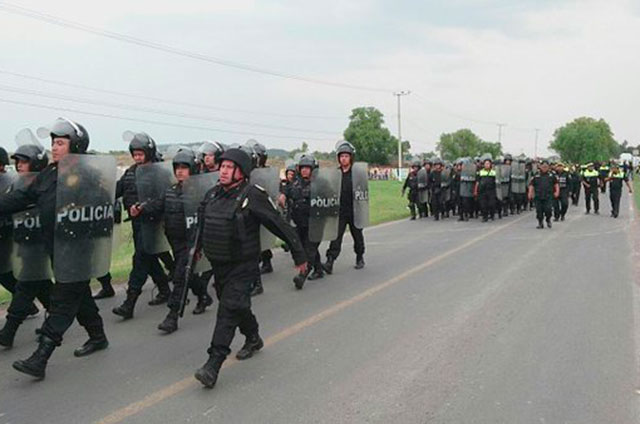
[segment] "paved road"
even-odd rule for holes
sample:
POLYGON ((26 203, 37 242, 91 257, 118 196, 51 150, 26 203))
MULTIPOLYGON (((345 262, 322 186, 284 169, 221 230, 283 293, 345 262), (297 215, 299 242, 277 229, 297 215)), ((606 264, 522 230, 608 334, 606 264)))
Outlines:
MULTIPOLYGON (((73 349, 84 341, 83 331, 75 326, 51 360, 46 381, 36 383, 10 369, 11 361, 30 355, 35 345, 33 332, 41 318, 31 320, 21 329, 14 350, 0 352, 0 424, 9 423, 169 422, 212 423, 630 423, 638 422, 638 312, 633 308, 638 306, 633 233, 638 231, 625 194, 621 217, 611 220, 607 203, 601 216, 584 216, 581 208, 571 208, 567 220, 550 230, 536 230, 532 213, 487 224, 422 221, 393 223, 367 230, 367 268, 355 271, 350 244, 337 264, 334 275, 306 285, 301 293, 293 290, 291 260, 280 252, 275 257, 276 272, 265 279, 266 293, 255 300, 254 306, 267 347, 252 359, 242 363, 227 361, 215 390, 203 390, 191 375, 204 362, 215 315, 212 311, 201 317, 187 316, 177 333, 163 337, 155 328, 167 311, 162 307, 139 306, 135 320, 121 323, 109 310, 122 298, 101 302, 111 346, 108 350, 80 360, 72 356, 73 349)), ((234 342, 234 352, 243 343, 240 337, 234 342)))

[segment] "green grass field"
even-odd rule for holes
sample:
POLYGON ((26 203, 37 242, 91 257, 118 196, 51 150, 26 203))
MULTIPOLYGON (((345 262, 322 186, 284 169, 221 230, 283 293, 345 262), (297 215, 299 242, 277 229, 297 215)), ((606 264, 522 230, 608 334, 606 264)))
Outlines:
MULTIPOLYGON (((401 191, 402 183, 397 181, 370 181, 370 217, 371 225, 373 225, 409 217, 406 197, 401 197, 401 191)), ((122 282, 126 281, 131 265, 131 260, 133 253, 133 245, 131 231, 131 227, 129 223, 123 223, 117 234, 117 242, 113 252, 111 272, 115 282, 122 282)), ((10 299, 10 294, 0 287, 0 304, 5 303, 10 299)))

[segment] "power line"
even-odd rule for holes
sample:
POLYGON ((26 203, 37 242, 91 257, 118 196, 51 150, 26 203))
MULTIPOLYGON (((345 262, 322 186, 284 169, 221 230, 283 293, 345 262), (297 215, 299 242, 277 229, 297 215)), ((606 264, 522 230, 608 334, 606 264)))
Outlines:
POLYGON ((108 94, 157 102, 186 106, 190 107, 231 112, 235 112, 268 116, 288 118, 317 119, 345 119, 345 116, 300 115, 298 114, 289 114, 228 108, 207 105, 173 100, 169 100, 155 97, 128 93, 119 91, 98 88, 72 83, 57 80, 53 80, 26 74, 9 71, 0 68, 0 73, 26 79, 64 86, 108 94))
POLYGON ((479 124, 488 125, 494 126, 500 124, 498 121, 493 121, 481 120, 462 115, 454 112, 449 111, 441 107, 430 102, 423 97, 418 93, 413 92, 418 99, 418 104, 421 104, 424 108, 433 107, 441 113, 457 118, 464 121, 467 121, 479 124), (432 105, 427 107, 426 103, 430 103, 432 105))
POLYGON ((152 108, 136 106, 119 103, 114 103, 51 93, 2 85, 0 83, 0 90, 5 91, 42 97, 73 102, 114 108, 131 110, 141 112, 157 114, 181 118, 195 119, 219 122, 238 125, 275 129, 290 131, 299 131, 332 135, 336 133, 332 131, 316 130, 311 130, 303 128, 290 127, 239 121, 213 117, 206 115, 198 115, 167 111, 152 108))
POLYGON ((181 49, 156 42, 142 39, 116 32, 93 27, 20 6, 0 0, 0 10, 13 14, 24 16, 51 24, 84 32, 119 41, 189 58, 227 67, 286 79, 295 80, 320 85, 357 90, 390 93, 392 89, 363 86, 311 78, 258 67, 181 49))
POLYGON ((0 99, 0 102, 5 103, 25 106, 57 111, 61 111, 120 120, 142 123, 166 126, 179 128, 192 129, 252 136, 259 136, 300 140, 321 141, 332 141, 326 138, 274 134, 239 131, 208 127, 171 123, 164 121, 159 121, 127 117, 103 113, 91 112, 70 108, 64 107, 45 105, 37 103, 26 102, 6 99, 0 99))

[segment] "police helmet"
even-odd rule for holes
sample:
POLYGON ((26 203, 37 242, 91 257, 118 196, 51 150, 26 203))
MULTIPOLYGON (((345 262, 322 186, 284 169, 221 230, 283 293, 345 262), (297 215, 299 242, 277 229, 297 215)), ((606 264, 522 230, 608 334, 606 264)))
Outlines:
POLYGON ((176 153, 172 160, 172 164, 174 172, 178 164, 187 165, 189 168, 191 176, 197 172, 196 161, 196 156, 192 149, 186 148, 180 148, 176 153))
POLYGON ((39 172, 47 166, 48 162, 48 157, 45 150, 41 146, 33 145, 20 145, 11 157, 11 159, 17 160, 23 160, 29 162, 30 172, 39 172))
POLYGON ((313 170, 314 169, 319 166, 318 165, 316 159, 311 155, 303 155, 298 162, 298 168, 305 167, 305 166, 309 167, 313 170))
POLYGON ((220 161, 220 157, 225 150, 225 146, 221 143, 216 141, 205 141, 198 149, 197 157, 197 161, 204 164, 204 155, 214 155, 214 161, 217 165, 220 161))
POLYGON ((342 140, 343 141, 339 141, 336 145, 336 156, 338 156, 342 153, 349 153, 352 157, 356 152, 356 150, 354 146, 350 142, 342 140))
POLYGON ((230 148, 225 151, 220 157, 220 161, 228 160, 233 162, 240 170, 245 177, 249 178, 254 167, 252 161, 252 159, 247 151, 241 148, 230 148))
POLYGON ((9 157, 7 152, 4 148, 0 147, 0 165, 5 166, 9 165, 9 157))
POLYGON ((123 134, 123 139, 129 142, 129 150, 132 155, 135 150, 139 150, 143 151, 145 155, 145 159, 148 161, 159 161, 157 155, 157 149, 155 141, 147 134, 143 132, 134 133, 130 131, 125 131, 123 134))
POLYGON ((54 121, 51 125, 38 128, 37 133, 40 138, 65 138, 70 140, 70 153, 82 154, 86 152, 90 143, 89 135, 85 128, 80 124, 63 117, 60 117, 54 121))

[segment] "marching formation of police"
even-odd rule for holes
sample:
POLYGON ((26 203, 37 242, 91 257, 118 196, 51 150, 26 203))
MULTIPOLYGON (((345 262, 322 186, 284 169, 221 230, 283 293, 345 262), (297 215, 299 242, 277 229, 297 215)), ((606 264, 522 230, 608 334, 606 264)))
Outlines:
POLYGON ((280 239, 290 253, 298 273, 292 278, 296 289, 302 289, 306 281, 319 279, 331 273, 342 248, 342 239, 347 226, 353 236, 357 270, 365 267, 363 228, 369 224, 367 163, 355 162, 356 150, 348 141, 336 144, 337 167, 321 168, 311 155, 302 155, 286 167, 284 180, 280 181, 278 169, 267 167, 267 149, 253 139, 242 145, 225 146, 217 142, 205 142, 196 150, 179 146, 165 162, 154 141, 147 133, 124 132, 134 164, 116 181, 117 168, 114 156, 88 154, 89 134, 81 124, 60 117, 52 124, 37 130, 38 137, 51 141, 51 158, 31 130, 25 129, 16 136, 17 148, 12 156, 17 172, 8 172, 9 158, 5 150, 0 148, 0 283, 13 294, 4 326, 0 331, 0 346, 12 348, 17 330, 26 317, 39 313, 33 301, 37 298, 48 313, 38 333, 38 347, 29 358, 12 363, 16 370, 42 380, 50 357, 75 319, 88 333, 88 341, 73 353, 82 357, 107 348, 109 344, 95 300, 115 296, 109 272, 111 254, 118 226, 131 222, 134 248, 125 301, 112 312, 126 320, 131 319, 144 284, 150 276, 158 292, 149 305, 167 304, 169 312, 157 328, 164 333, 174 333, 185 310, 189 288, 198 300, 193 314, 202 314, 214 301, 207 291, 211 281, 218 300, 216 322, 206 362, 194 376, 209 389, 215 385, 219 371, 228 354, 237 328, 246 338, 235 358, 245 360, 263 347, 257 319, 251 309, 251 297, 264 292, 260 275, 273 271, 271 250, 280 239), (100 291, 93 297, 88 283, 96 277, 102 285, 100 291), (324 263, 318 250, 321 241, 330 241, 324 263), (122 206, 128 215, 122 220, 122 206))
POLYGON ((595 215, 599 213, 599 192, 605 193, 608 183, 611 203, 611 217, 618 218, 623 183, 633 193, 629 180, 633 174, 633 168, 627 163, 620 165, 614 161, 607 163, 594 163, 566 166, 562 162, 552 163, 546 160, 533 161, 524 157, 514 158, 508 154, 496 164, 489 154, 476 158, 461 158, 452 163, 446 163, 439 159, 412 162, 411 169, 403 184, 402 196, 408 191, 408 207, 411 213, 411 220, 426 218, 431 214, 435 221, 457 215, 460 222, 481 216, 482 222, 493 221, 496 215, 501 218, 535 208, 539 229, 552 226, 551 217, 556 221, 564 221, 570 199, 573 206, 578 205, 581 188, 584 186, 586 213, 590 214, 592 202, 595 215))

